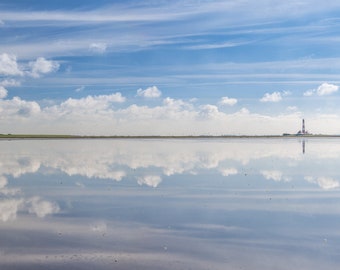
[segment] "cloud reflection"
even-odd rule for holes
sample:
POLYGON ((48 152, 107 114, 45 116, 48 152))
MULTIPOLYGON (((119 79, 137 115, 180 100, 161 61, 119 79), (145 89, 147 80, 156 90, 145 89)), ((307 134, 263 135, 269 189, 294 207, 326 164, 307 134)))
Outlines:
POLYGON ((235 168, 223 168, 219 169, 219 170, 222 175, 228 177, 226 176, 234 175, 238 174, 238 170, 235 168))
POLYGON ((7 188, 8 183, 8 179, 4 176, 0 176, 0 195, 2 195, 0 198, 0 220, 4 222, 15 220, 17 216, 19 210, 34 214, 39 218, 43 218, 47 215, 51 214, 58 213, 60 209, 57 203, 51 202, 44 200, 39 197, 35 197, 31 198, 25 200, 20 188, 7 188))
POLYGON ((27 212, 35 214, 40 218, 42 218, 50 214, 58 213, 60 209, 58 205, 54 202, 50 202, 45 200, 43 200, 39 197, 34 197, 27 200, 28 205, 30 205, 27 212))
POLYGON ((138 184, 141 185, 145 185, 156 188, 161 182, 162 180, 160 176, 152 175, 148 175, 146 176, 138 177, 137 180, 138 184))
POLYGON ((21 199, 6 199, 0 201, 0 220, 4 222, 5 222, 16 219, 17 213, 20 207, 23 203, 23 200, 21 199))
POLYGON ((0 220, 4 222, 15 220, 19 211, 27 212, 31 214, 35 214, 38 218, 43 218, 47 215, 58 213, 60 209, 58 205, 54 202, 50 202, 42 199, 38 197, 34 197, 27 200, 26 201, 22 198, 9 198, 0 200, 0 220))
MULTIPOLYGON (((337 222, 340 208, 328 198, 337 198, 336 192, 327 192, 339 187, 337 169, 340 157, 340 142, 309 140, 308 154, 302 155, 299 141, 291 140, 52 140, 33 141, 0 141, 0 220, 4 233, 0 240, 11 239, 2 246, 11 251, 0 257, 1 264, 5 257, 13 266, 20 258, 22 265, 32 265, 40 259, 41 266, 62 265, 71 270, 73 263, 81 268, 94 268, 88 263, 95 261, 108 263, 101 269, 111 269, 114 264, 122 269, 140 268, 142 259, 146 269, 154 269, 175 261, 178 265, 169 264, 168 269, 182 269, 186 265, 194 266, 198 269, 225 269, 226 249, 231 259, 235 257, 234 268, 248 259, 247 265, 258 265, 258 258, 275 256, 275 263, 289 257, 300 263, 300 258, 314 259, 316 253, 322 251, 325 238, 330 239, 326 245, 332 245, 332 253, 324 257, 337 257, 337 222), (16 242, 11 241, 19 232, 23 236, 16 242), (328 156, 324 146, 333 152, 328 156), (298 186, 292 193, 291 186, 298 186), (23 252, 25 246, 31 247, 23 252), (319 152, 326 152, 320 157, 319 152)), ((265 269, 260 265, 257 269, 265 269)))
POLYGON ((328 177, 317 177, 307 176, 306 175, 305 180, 311 183, 314 183, 321 187, 322 189, 327 190, 337 188, 340 186, 339 181, 332 179, 334 178, 328 177))
POLYGON ((64 173, 70 176, 80 176, 96 179, 109 179, 115 181, 121 181, 125 179, 135 179, 139 185, 145 185, 156 188, 161 184, 163 176, 184 175, 195 175, 206 172, 219 174, 225 177, 236 176, 241 172, 247 175, 261 175, 265 179, 280 182, 292 181, 298 175, 308 183, 316 184, 324 189, 338 188, 337 180, 331 180, 322 166, 326 162, 332 164, 340 158, 340 143, 330 140, 309 140, 309 152, 305 156, 301 153, 299 140, 250 140, 234 139, 232 140, 115 140, 33 141, 29 142, 23 141, 2 142, 2 153, 0 157, 0 167, 2 176, 0 176, 0 192, 5 193, 6 176, 17 177, 37 172, 48 173, 64 173), (312 173, 314 181, 307 177, 312 173))
POLYGON ((290 177, 289 179, 286 175, 284 178, 283 173, 283 172, 276 170, 264 170, 259 172, 268 180, 272 180, 277 182, 282 181, 286 181, 286 182, 290 181, 290 177))

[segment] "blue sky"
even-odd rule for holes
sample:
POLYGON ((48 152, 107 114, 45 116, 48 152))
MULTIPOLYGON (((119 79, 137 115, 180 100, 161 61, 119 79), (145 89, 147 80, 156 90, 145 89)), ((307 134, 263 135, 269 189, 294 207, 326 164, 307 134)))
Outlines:
POLYGON ((306 119, 307 129, 314 133, 340 134, 339 93, 340 49, 340 2, 322 3, 313 0, 307 1, 193 1, 10 1, 2 0, 0 4, 0 113, 1 133, 37 133, 119 135, 280 134, 284 132, 298 132, 302 118, 306 119))

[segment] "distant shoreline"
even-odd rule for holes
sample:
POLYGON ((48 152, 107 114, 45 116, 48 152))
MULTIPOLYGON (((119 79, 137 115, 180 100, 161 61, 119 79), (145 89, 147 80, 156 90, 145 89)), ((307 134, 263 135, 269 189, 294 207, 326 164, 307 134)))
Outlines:
POLYGON ((102 136, 80 135, 58 135, 36 134, 0 134, 0 139, 240 139, 244 138, 245 139, 250 138, 248 139, 265 138, 340 138, 340 135, 324 135, 320 134, 316 135, 307 134, 303 135, 288 134, 282 135, 228 135, 212 136, 208 135, 194 136, 151 136, 153 135, 147 136, 102 136))

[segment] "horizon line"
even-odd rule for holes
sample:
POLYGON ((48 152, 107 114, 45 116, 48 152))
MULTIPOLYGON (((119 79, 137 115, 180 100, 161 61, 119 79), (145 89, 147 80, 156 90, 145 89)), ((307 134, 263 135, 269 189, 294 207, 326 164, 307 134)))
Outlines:
POLYGON ((322 134, 289 134, 285 133, 281 135, 245 135, 79 135, 57 134, 0 134, 0 139, 158 139, 166 139, 177 138, 182 139, 189 138, 187 139, 202 138, 297 138, 326 137, 340 137, 340 135, 322 134))

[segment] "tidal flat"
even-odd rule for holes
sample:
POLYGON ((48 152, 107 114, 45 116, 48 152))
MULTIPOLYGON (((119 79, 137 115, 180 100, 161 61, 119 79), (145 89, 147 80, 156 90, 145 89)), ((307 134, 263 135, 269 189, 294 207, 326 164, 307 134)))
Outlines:
POLYGON ((338 169, 340 160, 340 138, 286 138, 273 138, 176 138, 154 138, 106 139, 94 138, 90 140, 57 138, 26 140, 0 140, 0 269, 247 269, 336 269, 340 264, 340 231, 340 173, 338 169))

